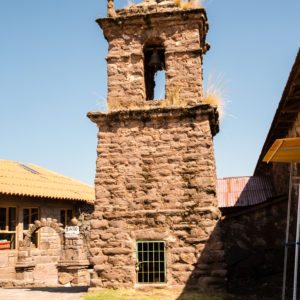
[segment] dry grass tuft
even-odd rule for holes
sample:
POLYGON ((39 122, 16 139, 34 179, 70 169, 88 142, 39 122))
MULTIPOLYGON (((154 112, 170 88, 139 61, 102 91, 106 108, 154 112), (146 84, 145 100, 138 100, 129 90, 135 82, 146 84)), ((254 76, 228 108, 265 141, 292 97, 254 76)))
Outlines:
POLYGON ((216 106, 220 115, 221 119, 223 117, 224 111, 224 100, 222 97, 222 95, 220 95, 218 90, 207 90, 202 100, 203 103, 213 105, 211 106, 216 106))
POLYGON ((134 1, 132 0, 127 0, 127 6, 128 8, 134 5, 135 5, 134 1))
POLYGON ((225 94, 223 86, 224 81, 222 76, 218 76, 213 82, 211 78, 209 78, 208 82, 208 86, 204 94, 202 101, 202 103, 209 104, 217 107, 220 116, 220 120, 222 120, 224 116, 225 112, 225 94))
POLYGON ((199 0, 174 0, 175 4, 182 9, 190 9, 201 8, 202 6, 201 1, 199 0))

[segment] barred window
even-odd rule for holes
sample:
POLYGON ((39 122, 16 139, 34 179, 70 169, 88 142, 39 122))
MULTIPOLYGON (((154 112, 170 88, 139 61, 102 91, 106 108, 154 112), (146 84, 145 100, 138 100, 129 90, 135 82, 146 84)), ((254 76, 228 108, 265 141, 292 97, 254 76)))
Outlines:
POLYGON ((166 250, 164 241, 137 241, 137 279, 138 283, 144 283, 148 284, 155 283, 166 283, 166 250))

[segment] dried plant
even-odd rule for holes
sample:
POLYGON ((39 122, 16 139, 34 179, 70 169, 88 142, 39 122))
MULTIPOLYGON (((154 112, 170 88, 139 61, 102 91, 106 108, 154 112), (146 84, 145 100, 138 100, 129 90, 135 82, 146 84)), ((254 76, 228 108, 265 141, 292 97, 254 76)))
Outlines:
POLYGON ((135 5, 134 1, 132 0, 127 0, 127 7, 131 7, 131 6, 135 5))
POLYGON ((223 119, 225 112, 225 102, 226 104, 225 98, 224 85, 224 81, 223 77, 220 75, 214 80, 210 77, 209 76, 207 88, 202 99, 202 103, 209 104, 217 107, 220 117, 221 121, 223 119))
POLYGON ((162 102, 162 106, 180 106, 182 103, 180 97, 180 90, 182 90, 178 87, 171 87, 168 89, 167 98, 162 102))
POLYGON ((180 0, 174 0, 175 4, 182 9, 188 9, 201 8, 202 6, 202 5, 200 0, 186 0, 188 1, 180 0))

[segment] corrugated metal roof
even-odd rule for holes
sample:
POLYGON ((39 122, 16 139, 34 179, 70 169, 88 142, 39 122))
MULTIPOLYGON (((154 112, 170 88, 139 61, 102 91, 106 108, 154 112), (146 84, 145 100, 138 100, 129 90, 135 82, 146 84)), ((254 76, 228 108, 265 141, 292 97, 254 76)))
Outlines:
POLYGON ((217 195, 219 207, 228 207, 249 206, 261 203, 266 201, 270 197, 274 196, 273 186, 269 177, 257 176, 251 177, 235 177, 219 179, 217 181, 217 195))
POLYGON ((0 160, 0 193, 4 194, 19 195, 35 197, 62 199, 83 201, 93 203, 95 199, 95 195, 93 187, 57 173, 33 164, 28 164, 7 160, 0 160))

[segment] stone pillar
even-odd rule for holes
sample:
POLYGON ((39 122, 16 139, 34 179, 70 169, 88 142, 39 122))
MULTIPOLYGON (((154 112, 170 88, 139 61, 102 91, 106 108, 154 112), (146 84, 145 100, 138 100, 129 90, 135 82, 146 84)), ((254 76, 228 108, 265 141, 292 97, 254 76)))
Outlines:
POLYGON ((83 246, 83 242, 82 237, 78 236, 79 237, 65 238, 64 249, 63 249, 61 258, 58 264, 58 279, 59 283, 64 285, 66 284, 70 284, 73 286, 85 286, 89 285, 89 280, 90 282, 88 270, 89 262, 83 246))
POLYGON ((33 280, 33 272, 35 267, 35 263, 31 255, 31 243, 30 239, 26 239, 24 240, 19 242, 18 257, 17 262, 15 267, 16 271, 16 276, 18 280, 34 281, 33 280))
POLYGON ((114 0, 108 0, 107 3, 107 13, 108 17, 116 17, 116 13, 114 7, 114 0))

